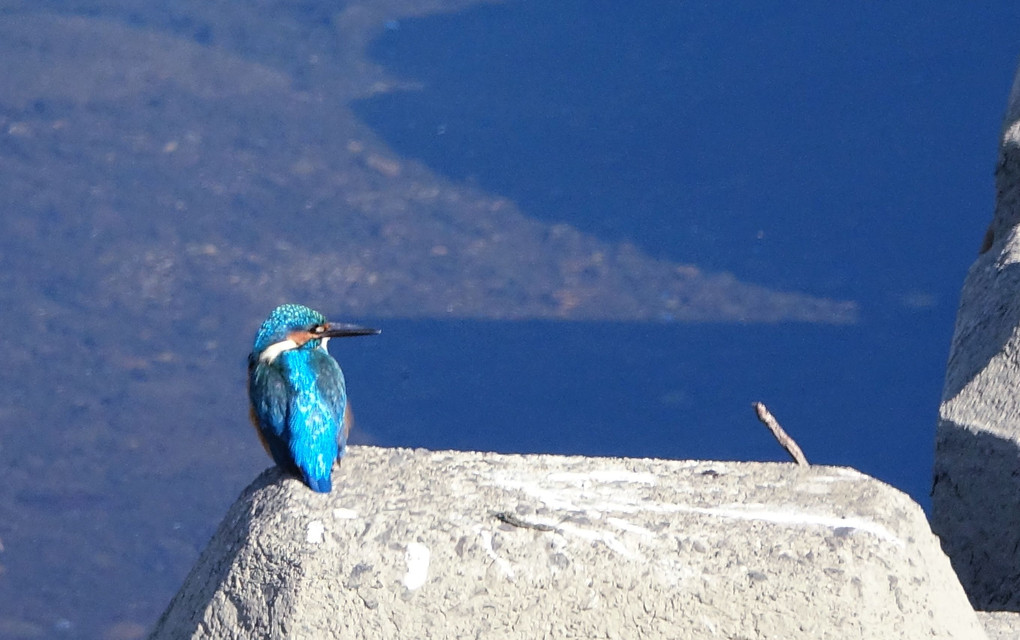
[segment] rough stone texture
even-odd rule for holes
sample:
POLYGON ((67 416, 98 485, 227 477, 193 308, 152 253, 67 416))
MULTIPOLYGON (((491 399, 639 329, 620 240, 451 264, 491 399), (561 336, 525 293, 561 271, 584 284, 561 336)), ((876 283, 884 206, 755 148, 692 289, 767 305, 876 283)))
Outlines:
POLYGON ((978 612, 977 614, 984 627, 989 640, 1015 640, 1020 637, 1020 614, 1013 612, 978 612))
POLYGON ((1020 254, 1020 236, 1016 227, 1020 219, 1020 74, 1013 87, 1004 127, 997 176, 997 205, 984 252, 980 254, 967 275, 961 297, 937 427, 932 524, 976 609, 1020 611, 1020 412, 1020 254))
POLYGON ((274 469, 263 474, 240 496, 154 631, 151 638, 643 638, 773 638, 782 640, 840 638, 985 638, 984 633, 920 508, 901 492, 850 469, 783 464, 575 458, 353 447, 334 479, 334 493, 319 495, 274 469))

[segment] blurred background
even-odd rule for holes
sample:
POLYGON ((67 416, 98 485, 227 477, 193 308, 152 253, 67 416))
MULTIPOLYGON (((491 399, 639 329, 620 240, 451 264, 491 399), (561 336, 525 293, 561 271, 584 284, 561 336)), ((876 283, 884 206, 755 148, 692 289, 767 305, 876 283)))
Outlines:
POLYGON ((730 3, 478 2, 469 0, 279 1, 0 0, 0 317, 3 325, 0 412, 0 638, 140 638, 156 620, 237 494, 269 463, 247 421, 245 359, 258 324, 281 301, 302 302, 340 320, 379 326, 382 336, 330 344, 346 373, 358 420, 353 442, 389 446, 643 457, 787 460, 749 406, 764 401, 815 463, 853 466, 903 489, 927 508, 935 418, 960 286, 992 213, 997 140, 1019 48, 1020 8, 1013 2, 840 5, 730 3))

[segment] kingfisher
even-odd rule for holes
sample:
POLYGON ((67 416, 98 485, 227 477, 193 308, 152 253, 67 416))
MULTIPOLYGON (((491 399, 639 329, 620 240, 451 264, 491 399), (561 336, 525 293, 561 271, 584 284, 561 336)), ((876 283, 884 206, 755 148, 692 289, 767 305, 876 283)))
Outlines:
POLYGON ((379 330, 351 324, 330 322, 320 313, 300 304, 284 304, 273 310, 258 330, 248 361, 248 385, 251 419, 265 449, 278 466, 300 477, 313 491, 327 493, 332 490, 331 473, 334 462, 345 455, 351 415, 347 401, 344 376, 338 362, 326 351, 329 338, 380 334, 379 330))

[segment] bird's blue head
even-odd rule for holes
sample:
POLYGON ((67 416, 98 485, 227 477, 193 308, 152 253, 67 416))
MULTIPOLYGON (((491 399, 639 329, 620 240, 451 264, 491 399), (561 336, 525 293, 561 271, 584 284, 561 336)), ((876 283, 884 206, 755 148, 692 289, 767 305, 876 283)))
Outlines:
POLYGON ((328 322, 321 313, 299 304, 283 304, 274 309, 263 323, 257 333, 254 341, 252 354, 253 358, 272 361, 282 351, 299 348, 316 348, 331 337, 344 337, 379 334, 379 330, 343 323, 328 322))
POLYGON ((302 305, 296 304, 283 304, 274 309, 262 324, 256 335, 253 347, 255 353, 261 352, 273 344, 287 340, 290 333, 297 331, 309 331, 314 327, 327 324, 326 319, 321 313, 302 305))

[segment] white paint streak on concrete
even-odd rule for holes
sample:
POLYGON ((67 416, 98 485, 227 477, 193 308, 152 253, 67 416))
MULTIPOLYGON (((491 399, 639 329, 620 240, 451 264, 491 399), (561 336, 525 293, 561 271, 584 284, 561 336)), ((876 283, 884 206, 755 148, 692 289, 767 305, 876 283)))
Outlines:
POLYGON ((552 473, 547 476, 547 480, 554 482, 563 482, 580 485, 593 481, 599 483, 632 483, 653 485, 657 484, 657 479, 654 474, 643 472, 634 472, 627 470, 618 470, 606 469, 582 473, 572 472, 566 472, 552 473))
MULTIPOLYGON (((667 504, 650 502, 640 495, 634 495, 633 501, 595 501, 596 492, 586 490, 576 485, 557 488, 548 488, 537 483, 504 476, 494 478, 495 484, 505 489, 518 490, 541 502, 549 509, 584 513, 593 519, 600 520, 606 513, 633 514, 642 512, 665 513, 685 512, 741 520, 759 520, 787 526, 823 526, 834 530, 847 528, 867 532, 883 540, 891 541, 900 546, 905 545, 898 537, 880 524, 863 519, 791 510, 769 509, 761 505, 738 504, 722 507, 699 507, 676 504, 667 504)), ((580 483, 583 477, 591 478, 594 474, 575 474, 561 473, 548 476, 547 481, 555 477, 580 483)), ((611 548, 615 549, 623 545, 603 540, 611 548)), ((857 472, 838 474, 853 477, 857 472)), ((618 495, 620 491, 614 491, 612 495, 618 495)))
POLYGON ((551 509, 570 511, 583 511, 573 503, 565 491, 557 489, 546 489, 533 482, 529 482, 507 477, 497 477, 494 484, 504 489, 513 490, 519 490, 540 501, 551 509))
POLYGON ((325 528, 323 523, 319 520, 313 520, 308 523, 306 534, 306 542, 313 544, 319 544, 323 541, 325 528))
POLYGON ((834 468, 835 473, 848 478, 859 479, 871 479, 869 476, 855 469, 847 467, 834 468))
POLYGON ((564 534, 572 535, 591 542, 600 542, 604 544, 611 550, 629 559, 634 559, 638 557, 635 553, 631 551, 613 534, 609 532, 590 529, 584 529, 568 523, 564 523, 559 526, 559 530, 564 534))
POLYGON ((850 529, 864 531, 884 540, 892 542, 902 547, 904 543, 901 539, 880 524, 860 518, 831 516, 826 514, 814 514, 801 511, 769 509, 762 505, 750 505, 739 504, 723 507, 696 507, 681 505, 661 505, 662 511, 695 513, 732 519, 765 521, 783 525, 804 526, 821 526, 833 529, 850 529))
POLYGON ((607 517, 605 521, 614 526, 630 533, 634 533, 646 538, 650 538, 655 537, 655 533, 644 527, 632 523, 626 520, 614 517, 607 517))
POLYGON ((717 627, 715 623, 711 619, 704 615, 700 617, 701 624, 702 623, 711 635, 715 635, 717 631, 717 627))
MULTIPOLYGON (((598 530, 581 528, 575 525, 550 518, 532 516, 527 519, 531 524, 550 526, 555 532, 561 534, 557 538, 564 539, 569 534, 589 542, 601 542, 613 551, 631 559, 639 557, 629 549, 612 533, 598 530)), ((634 533, 646 538, 651 538, 655 536, 654 532, 619 518, 607 517, 604 521, 630 533, 634 533)), ((593 520, 593 524, 597 526, 603 518, 601 514, 589 511, 585 513, 593 520)), ((556 548, 555 543, 550 542, 551 548, 556 548)))
POLYGON ((512 581, 515 577, 515 573, 509 562, 496 554, 492 544, 492 532, 479 525, 475 525, 474 529, 481 539, 483 548, 488 556, 493 560, 507 578, 512 581))
POLYGON ((810 482, 817 483, 830 484, 834 483, 855 481, 855 478, 844 476, 815 476, 810 479, 810 482))
POLYGON ((403 579, 403 583, 406 588, 411 591, 417 590, 427 582, 431 553, 428 547, 417 542, 411 542, 407 544, 405 555, 405 561, 407 565, 407 571, 403 579))

